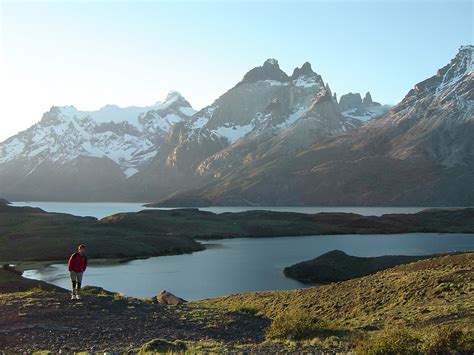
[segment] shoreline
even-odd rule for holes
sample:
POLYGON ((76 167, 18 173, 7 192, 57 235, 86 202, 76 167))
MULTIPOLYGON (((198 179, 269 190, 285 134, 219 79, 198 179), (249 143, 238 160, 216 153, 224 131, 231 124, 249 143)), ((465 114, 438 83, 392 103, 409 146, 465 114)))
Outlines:
MULTIPOLYGON (((116 257, 106 258, 88 258, 88 266, 98 266, 107 265, 105 266, 123 264, 137 260, 144 260, 157 257, 170 256, 176 256, 201 252, 207 249, 214 248, 218 248, 222 245, 218 243, 203 243, 199 240, 195 240, 203 246, 203 249, 187 253, 180 253, 157 255, 142 256, 121 258, 116 257)), ((0 261, 0 265, 12 265, 11 267, 16 270, 23 273, 25 271, 42 269, 54 264, 67 264, 67 259, 57 259, 55 260, 24 261, 11 261, 13 262, 0 261)), ((224 239, 238 239, 236 238, 221 238, 224 239)))
MULTIPOLYGON (((121 258, 117 257, 105 258, 88 258, 88 266, 92 265, 96 266, 107 265, 105 266, 123 264, 137 260, 146 260, 152 258, 167 256, 176 256, 195 253, 204 251, 208 249, 220 248, 223 245, 219 243, 208 243, 214 241, 244 239, 256 240, 254 239, 262 239, 299 238, 321 237, 328 236, 348 236, 352 235, 359 236, 375 236, 379 235, 388 236, 386 235, 395 236, 414 234, 427 234, 446 235, 446 237, 467 234, 474 234, 473 233, 419 232, 411 233, 376 233, 366 234, 362 233, 346 234, 313 234, 309 235, 267 236, 256 237, 252 236, 242 237, 223 237, 201 238, 194 240, 203 247, 203 249, 190 252, 182 253, 165 254, 130 257, 121 258)), ((55 260, 21 261, 0 261, 0 265, 10 264, 16 270, 22 272, 42 269, 54 264, 67 264, 67 259, 57 259, 55 260)), ((459 253, 467 253, 474 252, 474 248, 470 250, 462 251, 456 250, 444 253, 428 254, 426 255, 437 255, 459 253)))

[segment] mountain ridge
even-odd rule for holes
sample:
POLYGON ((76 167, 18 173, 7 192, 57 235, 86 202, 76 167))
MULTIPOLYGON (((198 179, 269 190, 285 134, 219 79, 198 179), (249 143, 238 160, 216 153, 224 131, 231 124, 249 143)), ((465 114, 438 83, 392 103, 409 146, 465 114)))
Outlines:
POLYGON ((470 159, 473 148, 468 139, 472 128, 472 46, 464 46, 452 61, 433 76, 415 85, 400 103, 390 109, 372 100, 370 91, 363 96, 353 92, 338 97, 307 62, 293 70, 291 76, 281 70, 276 59, 268 59, 263 64, 248 71, 236 85, 200 111, 195 112, 187 100, 175 91, 170 92, 165 101, 143 109, 135 106, 121 108, 115 105, 107 105, 96 111, 80 111, 72 106, 52 107, 38 124, 0 144, 0 194, 10 199, 160 201, 165 205, 178 205, 182 200, 194 206, 202 204, 259 205, 336 205, 343 204, 360 205, 401 204, 470 205, 473 197, 464 193, 471 175, 470 159), (432 180, 430 189, 411 196, 405 192, 420 182, 418 176, 432 180), (459 188, 449 182, 457 179, 459 188), (123 120, 129 113, 133 118, 123 120), (85 131, 91 138, 83 138, 85 131), (375 176, 383 176, 378 183, 375 176), (440 188, 439 196, 433 191, 440 188))
POLYGON ((161 201, 160 205, 176 205, 180 199, 202 201, 212 205, 248 205, 401 205, 468 206, 474 204, 474 194, 470 187, 474 178, 473 156, 474 148, 470 137, 474 136, 473 94, 474 90, 472 66, 473 46, 462 47, 454 59, 430 78, 415 85, 400 103, 376 120, 372 120, 347 134, 328 136, 321 141, 308 146, 295 154, 261 164, 252 162, 240 170, 233 170, 223 178, 203 188, 182 193, 161 201))

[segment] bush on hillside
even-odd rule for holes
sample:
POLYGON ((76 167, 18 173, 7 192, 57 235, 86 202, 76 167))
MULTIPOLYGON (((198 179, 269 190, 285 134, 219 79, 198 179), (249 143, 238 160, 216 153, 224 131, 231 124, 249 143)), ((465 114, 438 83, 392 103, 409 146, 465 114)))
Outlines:
POLYGON ((456 353, 457 354, 472 354, 474 351, 474 340, 472 332, 471 333, 467 330, 448 326, 437 326, 439 327, 429 328, 424 332, 423 341, 423 346, 422 348, 423 352, 429 355, 436 355, 456 353))
POLYGON ((360 344, 356 349, 356 354, 371 355, 408 355, 419 354, 421 349, 421 339, 411 329, 400 327, 402 328, 385 329, 372 334, 369 338, 362 342, 360 344))
POLYGON ((467 330, 446 325, 430 327, 417 332, 404 327, 398 328, 390 328, 379 331, 373 334, 368 338, 362 341, 356 349, 356 354, 373 355, 385 354, 390 355, 401 355, 422 354, 433 355, 456 354, 472 354, 474 349, 474 341, 472 333, 467 330))
POLYGON ((326 323, 313 317, 309 314, 301 310, 295 310, 283 313, 282 313, 275 317, 266 332, 266 337, 270 339, 287 340, 285 339, 297 340, 301 340, 314 338, 320 336, 328 335, 329 330, 326 323))

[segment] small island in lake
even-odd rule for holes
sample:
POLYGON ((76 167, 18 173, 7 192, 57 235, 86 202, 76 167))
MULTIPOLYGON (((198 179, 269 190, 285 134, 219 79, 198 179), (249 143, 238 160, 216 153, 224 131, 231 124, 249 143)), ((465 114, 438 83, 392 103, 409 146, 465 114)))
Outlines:
POLYGON ((368 275, 399 265, 411 263, 420 260, 431 258, 433 255, 414 256, 398 255, 387 255, 375 257, 359 257, 348 255, 342 251, 338 250, 333 250, 311 260, 298 263, 284 269, 284 274, 288 277, 307 283, 313 283, 320 284, 344 281, 368 275))

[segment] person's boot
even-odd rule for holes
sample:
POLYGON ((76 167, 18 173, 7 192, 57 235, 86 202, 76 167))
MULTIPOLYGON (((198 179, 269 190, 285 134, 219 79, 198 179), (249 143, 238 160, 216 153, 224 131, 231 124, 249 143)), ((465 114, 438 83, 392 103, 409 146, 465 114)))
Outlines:
POLYGON ((72 300, 76 299, 76 291, 74 288, 71 293, 71 300, 72 300))
POLYGON ((76 289, 76 299, 79 300, 81 299, 80 292, 79 288, 77 291, 76 289))

